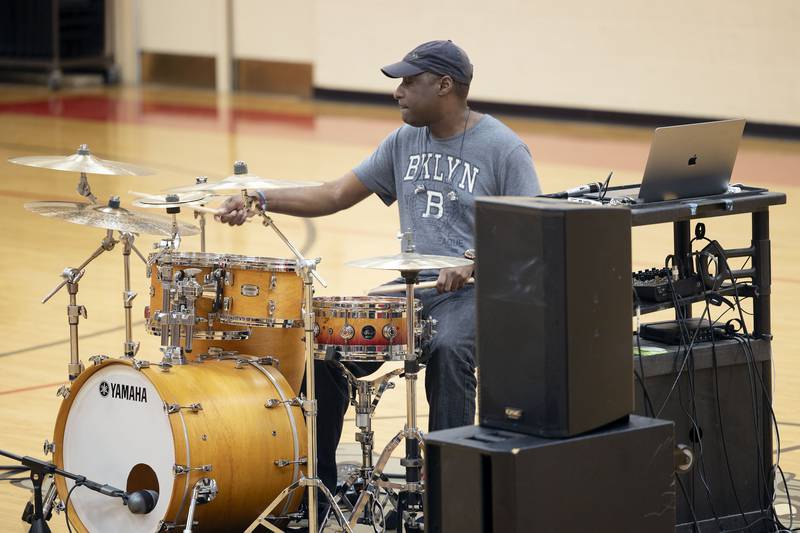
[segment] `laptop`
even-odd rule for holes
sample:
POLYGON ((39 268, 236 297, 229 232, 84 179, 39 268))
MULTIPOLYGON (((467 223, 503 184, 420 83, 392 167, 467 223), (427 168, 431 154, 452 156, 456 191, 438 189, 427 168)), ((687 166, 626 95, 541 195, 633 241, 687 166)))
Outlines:
POLYGON ((629 198, 638 203, 645 203, 719 195, 727 191, 746 119, 732 119, 719 121, 664 127, 655 130, 641 185, 608 190, 605 194, 586 195, 587 198, 629 198))

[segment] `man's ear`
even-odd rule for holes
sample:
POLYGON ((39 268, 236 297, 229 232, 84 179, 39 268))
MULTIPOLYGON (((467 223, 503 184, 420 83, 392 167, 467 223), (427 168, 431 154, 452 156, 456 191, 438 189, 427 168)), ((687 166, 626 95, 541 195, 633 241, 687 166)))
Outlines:
POLYGON ((443 76, 439 82, 439 89, 437 93, 440 96, 444 96, 450 93, 454 88, 454 82, 450 76, 443 76))

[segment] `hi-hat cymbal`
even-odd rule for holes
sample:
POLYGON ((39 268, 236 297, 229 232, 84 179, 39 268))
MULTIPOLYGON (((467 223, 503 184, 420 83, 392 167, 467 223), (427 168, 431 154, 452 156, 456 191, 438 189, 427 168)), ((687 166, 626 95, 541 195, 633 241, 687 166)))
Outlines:
POLYGON ((374 257, 351 261, 345 265, 361 268, 386 270, 413 271, 432 270, 470 265, 474 261, 460 257, 457 257, 411 253, 402 253, 394 255, 374 257))
POLYGON ((153 170, 132 164, 97 158, 90 151, 85 143, 79 147, 75 154, 64 156, 32 156, 9 158, 9 162, 26 166, 92 174, 132 176, 143 176, 155 174, 153 170))
POLYGON ((235 175, 218 182, 206 183, 201 183, 189 186, 173 188, 168 190, 168 192, 180 193, 201 191, 215 193, 220 192, 232 193, 244 190, 296 188, 305 187, 312 187, 321 186, 322 182, 280 180, 269 178, 265 178, 253 175, 235 175))
POLYGON ((140 197, 132 202, 133 206, 147 208, 175 208, 196 206, 205 204, 211 198, 211 194, 201 191, 178 194, 179 193, 153 194, 137 193, 128 191, 140 197))
MULTIPOLYGON (((54 201, 38 201, 24 204, 25 209, 46 217, 55 218, 78 224, 96 227, 128 233, 137 233, 162 236, 171 236, 173 229, 171 218, 158 216, 135 212, 119 207, 118 202, 111 201, 106 205, 102 205, 78 202, 54 201)), ((178 233, 183 236, 197 235, 200 231, 197 226, 181 222, 177 222, 178 233)))

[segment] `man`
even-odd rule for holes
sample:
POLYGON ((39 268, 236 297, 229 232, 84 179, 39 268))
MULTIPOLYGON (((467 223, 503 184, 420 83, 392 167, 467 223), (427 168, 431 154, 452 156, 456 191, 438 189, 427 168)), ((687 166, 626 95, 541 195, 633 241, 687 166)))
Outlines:
MULTIPOLYGON (((474 204, 475 196, 498 195, 537 195, 540 188, 528 147, 508 128, 495 118, 471 110, 466 102, 474 68, 463 50, 450 41, 431 41, 418 46, 397 63, 382 68, 385 76, 403 79, 394 93, 405 125, 392 132, 366 160, 340 178, 312 189, 286 189, 259 191, 258 196, 269 211, 307 217, 328 215, 347 208, 375 193, 387 206, 398 201, 402 231, 412 230, 416 253, 459 256, 473 246, 474 204)), ((430 407, 429 431, 474 424, 476 383, 475 372, 475 312, 474 287, 465 283, 473 273, 472 266, 420 273, 420 281, 437 279, 436 288, 415 292, 423 305, 423 315, 438 320, 437 333, 422 354, 426 365, 426 392, 430 407)), ((347 382, 337 369, 317 361, 316 374, 319 405, 319 476, 332 491, 336 483, 335 453, 348 403, 347 382)), ((227 198, 217 218, 232 225, 242 224, 248 215, 239 196, 227 198)), ((362 375, 377 369, 373 364, 362 375)))

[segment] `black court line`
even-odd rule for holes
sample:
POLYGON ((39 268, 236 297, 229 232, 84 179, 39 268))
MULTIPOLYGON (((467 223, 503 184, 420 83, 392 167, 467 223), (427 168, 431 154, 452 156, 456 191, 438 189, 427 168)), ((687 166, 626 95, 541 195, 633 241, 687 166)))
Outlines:
MULTIPOLYGON (((6 352, 0 353, 0 357, 4 357, 56 346, 63 344, 67 344, 70 342, 70 338, 59 340, 6 352)), ((125 326, 123 325, 87 334, 81 334, 79 338, 83 339, 95 337, 118 331, 124 330, 125 326)), ((133 321, 132 326, 138 326, 142 325, 146 322, 143 320, 134 322, 133 321)))

